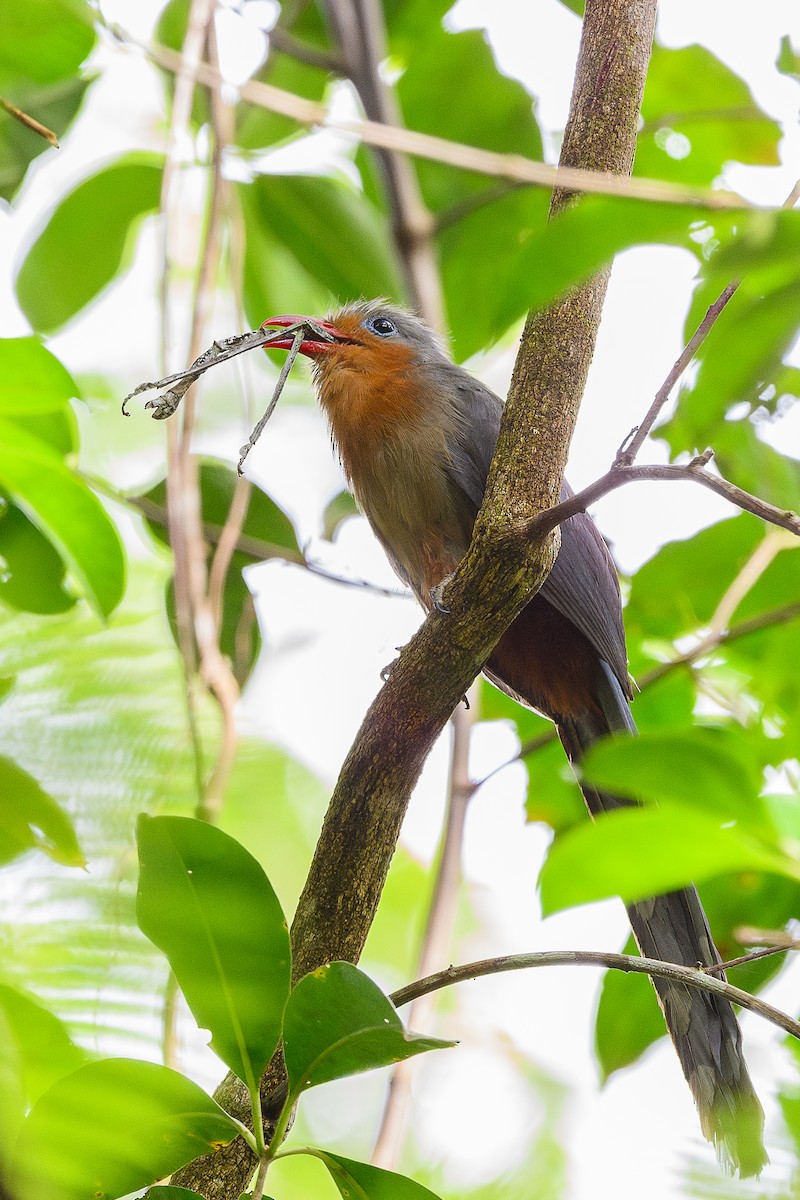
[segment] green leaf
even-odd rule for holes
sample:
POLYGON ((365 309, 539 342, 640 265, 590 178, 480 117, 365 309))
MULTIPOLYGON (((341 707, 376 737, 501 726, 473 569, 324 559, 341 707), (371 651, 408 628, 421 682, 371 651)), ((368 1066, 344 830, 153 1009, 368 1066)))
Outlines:
POLYGON ((78 1069, 86 1060, 87 1054, 73 1042, 61 1021, 32 997, 8 985, 0 984, 0 1010, 5 1020, 7 1033, 18 1055, 23 1096, 27 1106, 33 1103, 60 1078, 78 1069))
POLYGON ((778 122, 766 115, 757 105, 746 83, 703 46, 691 45, 672 50, 656 44, 652 51, 642 105, 643 128, 637 139, 635 172, 640 175, 694 184, 711 185, 729 161, 761 165, 777 165, 781 130, 778 122))
MULTIPOLYGON (((79 109, 92 80, 73 76, 55 82, 42 85, 34 84, 26 77, 20 78, 4 92, 4 97, 54 133, 60 141, 67 132, 79 109)), ((29 164, 42 153, 55 150, 48 140, 22 123, 4 113, 0 122, 0 197, 10 202, 24 179, 29 164)))
POLYGON ((406 1032, 393 1005, 374 983, 353 965, 345 962, 334 962, 319 968, 302 979, 291 993, 284 1016, 284 1054, 291 1092, 295 1095, 308 1088, 339 1078, 395 1063, 428 1050, 449 1047, 454 1043, 406 1032))
POLYGON ((582 822, 586 819, 585 805, 577 782, 559 740, 555 739, 523 758, 528 780, 525 807, 526 820, 530 822, 544 822, 557 832, 562 831, 582 822))
MULTIPOLYGON (((546 222, 549 195, 543 189, 523 188, 430 160, 418 159, 414 165, 427 207, 445 221, 437 238, 448 321, 455 358, 462 360, 494 340, 528 309, 524 276, 515 270, 520 244, 546 222), (496 286, 498 277, 504 280, 502 289, 496 286)), ((421 132, 502 153, 520 154, 537 160, 542 158, 542 141, 531 95, 519 82, 500 72, 484 30, 447 31, 442 27, 440 11, 425 5, 408 14, 409 5, 400 5, 397 17, 388 16, 391 53, 403 69, 396 86, 406 125, 421 132), (459 104, 441 103, 442 95, 459 96, 459 104)), ((358 157, 363 176, 368 176, 367 151, 362 149, 358 157)))
MULTIPOLYGON (((448 33, 438 20, 422 39, 413 31, 391 37, 391 48, 404 67, 396 87, 406 126, 421 132, 498 152, 517 153, 536 160, 542 157, 542 138, 533 110, 533 99, 522 84, 499 71, 484 30, 475 29, 448 33), (442 103, 443 95, 459 96, 458 104, 442 103)), ((426 205, 437 214, 477 193, 495 190, 493 181, 480 174, 466 171, 422 158, 415 164, 426 205)))
POLYGON ((9 758, 0 755, 0 865, 5 865, 30 849, 40 849, 54 861, 70 866, 86 866, 71 820, 54 799, 43 790, 35 779, 9 758))
POLYGON ((288 930, 278 899, 258 862, 233 838, 204 822, 182 817, 142 817, 137 825, 141 869, 136 912, 141 930, 165 953, 197 1023, 212 1032, 211 1047, 250 1089, 255 1087, 279 1040, 283 1010, 290 987, 290 954, 288 930))
POLYGON ((759 799, 762 780, 760 765, 742 735, 742 731, 707 727, 695 727, 679 731, 650 731, 633 738, 624 736, 605 739, 591 747, 581 764, 582 776, 599 789, 630 799, 683 804, 731 818, 737 817, 754 825, 764 818, 763 807, 759 799))
MULTIPOLYGON (((254 485, 251 490, 247 511, 242 526, 242 534, 267 544, 285 549, 292 554, 301 553, 296 533, 289 517, 266 492, 254 485)), ((203 523, 217 533, 221 532, 227 520, 239 480, 235 471, 229 464, 217 459, 207 457, 200 460, 199 471, 203 523)), ((166 482, 162 480, 142 496, 166 512, 166 482)), ((148 519, 147 523, 153 535, 163 544, 169 544, 165 524, 148 519)), ((263 561, 264 556, 253 552, 236 552, 249 564, 263 561)))
POLYGON ((702 448, 714 438, 727 413, 737 404, 746 403, 755 408, 759 407, 761 393, 770 386, 782 370, 783 358, 795 341, 800 320, 800 289, 796 278, 764 295, 759 287, 751 288, 749 280, 745 280, 708 335, 699 369, 693 384, 683 388, 675 414, 664 431, 674 452, 702 448))
MULTIPOLYGON (((495 320, 500 327, 510 324, 518 314, 521 296, 530 308, 540 308, 611 261, 621 249, 640 244, 674 244, 698 252, 695 239, 712 224, 718 238, 727 236, 733 224, 732 214, 721 212, 710 213, 702 208, 645 201, 592 196, 583 198, 546 225, 524 230, 520 236, 511 279, 504 281, 503 292, 509 291, 508 301, 497 304, 495 320)), ((750 215, 741 218, 746 224, 750 215)))
POLYGON ((326 1151, 314 1150, 313 1154, 324 1163, 341 1196, 346 1200, 438 1200, 436 1193, 406 1177, 326 1151))
MULTIPOLYGON (((284 246, 304 272, 340 301, 378 295, 401 300, 403 291, 398 268, 391 249, 391 237, 384 217, 356 188, 342 180, 321 176, 287 175, 261 175, 252 184, 239 187, 248 229, 262 225, 268 237, 284 246)), ((248 245, 244 270, 252 275, 255 269, 249 262, 251 250, 248 245)), ((263 320, 271 314, 264 313, 259 319, 263 320)))
POLYGON ((76 597, 64 587, 66 567, 61 557, 50 542, 19 508, 10 504, 0 511, 0 602, 18 610, 46 614, 66 611, 76 603, 76 597))
POLYGON ((158 155, 140 154, 122 158, 85 180, 60 201, 25 258, 17 276, 16 289, 20 306, 33 327, 41 332, 51 332, 63 326, 101 292, 117 275, 126 260, 126 251, 131 251, 133 232, 142 217, 159 207, 163 160, 158 155))
POLYGON ((101 616, 108 617, 120 600, 124 589, 125 563, 123 548, 117 531, 102 505, 84 483, 66 467, 47 445, 10 422, 0 420, 0 486, 51 542, 66 562, 89 602, 101 616))
POLYGON ((521 319, 528 310, 530 299, 530 280, 518 267, 519 250, 546 228, 550 195, 545 189, 513 189, 487 203, 479 205, 442 230, 438 237, 449 327, 452 332, 452 349, 457 360, 462 360, 497 340, 513 322, 521 319), (495 286, 499 274, 503 279, 502 289, 495 286), (481 296, 481 302, 476 305, 475 296, 481 296))
POLYGON ((347 519, 358 514, 358 509, 352 494, 345 490, 338 493, 327 505, 323 514, 323 527, 322 536, 329 541, 333 541, 340 526, 347 519))
POLYGON ((745 514, 712 525, 690 538, 668 543, 641 567, 632 580, 630 597, 625 614, 626 628, 633 642, 647 637, 670 640, 701 627, 709 621, 731 580, 735 578, 763 537, 763 525, 745 514), (714 564, 713 571, 708 569, 709 562, 714 564))
POLYGON ((110 1059, 87 1065, 55 1083, 35 1104, 23 1126, 16 1153, 16 1180, 20 1196, 47 1196, 48 1200, 112 1200, 161 1179, 192 1159, 229 1143, 238 1133, 238 1127, 216 1103, 194 1083, 170 1069, 150 1063, 124 1059, 110 1059))
POLYGON ((790 36, 787 34, 782 37, 780 41, 780 49, 775 65, 780 73, 800 79, 800 56, 793 48, 790 36))
MULTIPOLYGON (((601 1076, 604 1082, 616 1071, 634 1063, 653 1042, 657 1041, 666 1031, 663 1018, 650 980, 645 975, 609 970, 604 974, 595 1024, 595 1048, 601 1069, 601 1076)), ((624 948, 624 953, 637 955, 638 951, 634 939, 630 936, 624 948)))
POLYGON ((596 821, 568 831, 553 843, 540 874, 542 909, 547 914, 576 905, 618 894, 628 903, 733 870, 765 870, 800 878, 800 866, 735 824, 723 824, 712 816, 676 804, 656 809, 625 808, 605 815, 596 821))
POLYGON ((2 338, 0 342, 0 417, 12 416, 22 417, 62 410, 72 398, 79 395, 76 384, 61 362, 34 338, 2 338))
POLYGON ((66 79, 74 74, 93 48, 95 41, 93 10, 85 0, 4 0, 0 14, 0 93, 6 96, 15 83, 22 79, 44 84, 66 79))

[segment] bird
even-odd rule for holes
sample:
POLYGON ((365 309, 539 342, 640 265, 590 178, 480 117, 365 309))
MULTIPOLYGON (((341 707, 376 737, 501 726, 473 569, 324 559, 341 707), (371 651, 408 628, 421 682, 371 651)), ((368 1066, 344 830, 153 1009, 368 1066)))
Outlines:
MULTIPOLYGON (((449 357, 444 342, 414 313, 381 299, 348 303, 310 329, 299 351, 311 360, 313 384, 351 491, 395 570, 426 610, 437 604, 437 590, 467 552, 498 437, 503 404, 497 396, 449 357)), ((510 696, 553 721, 570 762, 577 766, 590 745, 610 733, 635 734, 618 575, 607 545, 589 514, 579 513, 561 524, 561 546, 546 581, 501 637, 483 669, 490 680, 510 696)), ((718 995, 661 979, 652 979, 665 1021, 696 1105, 704 1135, 715 1145, 722 1163, 744 1177, 759 1174, 766 1161, 762 1135, 764 1116, 743 1056, 740 1029, 731 1003, 718 995)), ((692 967, 721 964, 697 890, 691 886, 626 905, 630 923, 642 956, 692 967)), ((629 803, 579 779, 586 804, 593 818, 629 803)), ((264 328, 288 328, 309 318, 282 314, 263 322, 264 328)), ((270 349, 291 349, 294 335, 270 343, 270 349)), ((574 493, 564 482, 561 499, 574 493)))

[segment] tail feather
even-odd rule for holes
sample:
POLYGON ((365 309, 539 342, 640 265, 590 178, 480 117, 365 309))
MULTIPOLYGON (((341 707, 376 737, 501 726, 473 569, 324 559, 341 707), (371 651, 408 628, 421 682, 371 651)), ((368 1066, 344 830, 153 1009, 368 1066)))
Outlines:
MULTIPOLYGON (((704 1135, 715 1145, 722 1161, 745 1177, 758 1174, 767 1161, 762 1139, 764 1117, 743 1058, 740 1029, 731 1003, 716 995, 656 978, 653 982, 669 1032, 699 1112, 704 1135)), ((688 966, 711 965, 720 962, 697 891, 693 885, 626 906, 635 938, 643 956, 688 966)), ((603 713, 562 722, 557 729, 570 760, 576 764, 590 745, 609 732, 636 732, 628 704, 616 677, 608 670, 599 682, 598 694, 603 713)), ((586 804, 593 817, 631 803, 582 783, 586 804)))

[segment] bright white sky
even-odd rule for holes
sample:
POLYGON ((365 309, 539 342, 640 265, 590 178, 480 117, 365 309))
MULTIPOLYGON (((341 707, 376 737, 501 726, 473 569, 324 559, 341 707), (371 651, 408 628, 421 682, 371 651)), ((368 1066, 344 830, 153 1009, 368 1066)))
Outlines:
MULTIPOLYGON (((456 1181, 490 1178, 498 1160, 511 1167, 523 1151, 531 1097, 507 1061, 487 1050, 504 1037, 574 1089, 566 1114, 572 1200, 605 1195, 668 1200, 682 1193, 680 1173, 689 1154, 712 1163, 672 1050, 663 1044, 648 1056, 645 1068, 616 1078, 599 1094, 590 1040, 598 977, 592 972, 563 970, 503 977, 462 988, 453 1035, 472 1030, 476 1045, 426 1063, 426 1099, 415 1128, 426 1153, 444 1160, 456 1181), (476 1104, 489 1127, 476 1139, 476 1104)), ((283 744, 331 784, 365 709, 380 685, 379 672, 419 623, 414 603, 327 584, 298 570, 275 565, 252 570, 248 580, 258 597, 269 651, 241 707, 244 723, 283 744)), ((619 442, 642 413, 680 349, 681 330, 694 267, 690 257, 675 249, 655 248, 624 254, 615 266, 605 319, 571 458, 570 477, 577 487, 604 472, 619 442)), ((611 902, 540 921, 533 884, 548 838, 522 821, 520 774, 512 768, 479 792, 469 815, 463 868, 485 927, 467 957, 539 948, 618 949, 627 935, 622 906, 611 902)), ((759 203, 780 204, 800 173, 799 86, 774 71, 780 37, 788 31, 800 43, 800 23, 795 0, 772 0, 757 7, 728 0, 663 0, 658 37, 670 47, 701 41, 746 78, 762 106, 785 123, 784 169, 732 169, 725 182, 759 203)), ((157 145, 163 104, 152 71, 139 58, 108 46, 100 53, 114 63, 73 134, 32 173, 20 215, 0 214, 0 311, 5 337, 28 332, 12 300, 12 268, 53 196, 123 149, 157 145)), ((530 87, 545 128, 564 128, 580 25, 557 1, 459 0, 450 21, 461 27, 486 23, 501 67, 530 87)), ((129 279, 49 343, 73 371, 126 373, 132 384, 151 374, 158 347, 154 231, 147 230, 129 279)), ((250 470, 297 519, 302 532, 312 538, 319 509, 339 485, 324 426, 314 409, 280 407, 250 460, 250 470)), ((722 502, 699 489, 655 484, 607 497, 596 514, 623 567, 631 570, 666 540, 686 535, 725 513, 722 502)), ((442 745, 433 754, 411 806, 403 837, 407 847, 429 861, 441 819, 447 752, 442 745)), ((318 548, 336 570, 392 585, 395 580, 363 521, 346 525, 335 546, 318 548)), ((762 1092, 780 1064, 776 1031, 744 1017, 748 1061, 762 1092)), ((158 0, 104 0, 104 12, 142 40, 148 36, 158 0)), ((475 739, 472 772, 478 778, 514 751, 512 734, 483 731, 475 739)), ((119 461, 117 483, 148 479, 160 457, 161 430, 153 427, 150 453, 119 461)), ((254 38, 232 14, 220 26, 232 78, 254 38)), ((513 362, 511 352, 474 364, 487 381, 503 395, 513 362)), ((789 416, 771 435, 800 450, 800 418, 789 416)), ((332 134, 315 137, 315 156, 335 157, 340 143, 332 134)), ((769 997, 794 1007, 785 983, 769 997)), ((243 439, 236 428, 226 451, 232 459, 243 439)), ((787 1180, 784 1162, 769 1168, 774 1181, 787 1180)), ((220 453, 218 436, 200 448, 220 453)), ((230 314, 216 334, 232 332, 230 314)))

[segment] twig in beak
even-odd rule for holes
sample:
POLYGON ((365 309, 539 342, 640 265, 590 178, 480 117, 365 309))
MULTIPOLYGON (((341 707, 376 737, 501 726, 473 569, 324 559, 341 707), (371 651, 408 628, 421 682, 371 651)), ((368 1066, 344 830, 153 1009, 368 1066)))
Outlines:
MULTIPOLYGON (((244 463, 250 451, 262 433, 275 408, 288 376, 307 333, 307 326, 303 325, 295 330, 292 344, 279 376, 272 396, 266 410, 255 426, 247 442, 241 449, 237 469, 239 476, 243 474, 244 463)), ((282 330, 284 338, 287 330, 282 330)), ((328 335, 329 341, 333 339, 328 335)))

